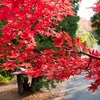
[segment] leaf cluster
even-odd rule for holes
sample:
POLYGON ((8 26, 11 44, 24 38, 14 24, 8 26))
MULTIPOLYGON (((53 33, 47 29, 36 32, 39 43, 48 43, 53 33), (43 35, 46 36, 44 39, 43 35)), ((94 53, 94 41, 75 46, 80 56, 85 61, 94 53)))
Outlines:
POLYGON ((0 69, 0 83, 6 83, 10 81, 13 77, 12 73, 11 75, 12 71, 11 70, 7 71, 6 71, 1 68, 0 69))
POLYGON ((54 27, 55 27, 57 32, 60 32, 60 30, 64 31, 68 33, 70 33, 68 34, 72 37, 70 38, 74 38, 75 36, 75 34, 77 30, 78 26, 77 22, 79 21, 79 16, 69 16, 65 17, 63 21, 59 22, 59 24, 58 25, 54 25, 54 27))
POLYGON ((54 47, 53 40, 52 42, 53 37, 52 36, 46 37, 48 36, 37 34, 39 35, 36 35, 35 39, 37 43, 38 48, 41 49, 46 49, 53 48, 54 47))
POLYGON ((38 91, 42 88, 44 87, 49 90, 52 88, 56 88, 56 83, 62 82, 60 80, 58 81, 53 80, 55 79, 52 79, 48 80, 44 78, 46 77, 38 77, 40 78, 36 78, 32 85, 32 89, 34 89, 31 91, 35 92, 38 91))

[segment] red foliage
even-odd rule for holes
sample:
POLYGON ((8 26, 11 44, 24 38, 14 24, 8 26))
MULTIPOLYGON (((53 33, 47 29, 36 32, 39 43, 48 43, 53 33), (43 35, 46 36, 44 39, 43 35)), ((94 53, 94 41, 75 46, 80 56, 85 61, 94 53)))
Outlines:
POLYGON ((97 56, 100 56, 100 53, 96 52, 91 52, 90 50, 89 54, 83 52, 79 52, 80 50, 87 51, 88 53, 89 49, 79 40, 81 39, 77 38, 71 39, 69 35, 68 34, 63 32, 57 33, 53 27, 52 29, 52 24, 58 24, 58 21, 63 19, 66 16, 70 15, 74 15, 70 1, 71 0, 0 0, 0 20, 5 20, 7 23, 4 27, 0 28, 3 32, 4 33, 0 33, 0 58, 4 59, 4 63, 0 63, 0 66, 6 70, 13 70, 17 68, 21 69, 21 71, 15 73, 17 74, 22 73, 30 75, 28 76, 36 77, 46 75, 48 79, 52 78, 57 80, 60 79, 67 79, 72 75, 79 74, 84 70, 88 72, 88 74, 87 78, 92 79, 96 80, 95 81, 92 85, 94 87, 90 87, 90 91, 92 89, 93 91, 98 88, 96 86, 100 85, 100 58, 97 56), (36 34, 39 34, 53 37, 53 40, 52 40, 55 45, 55 50, 54 48, 41 50, 40 53, 37 53, 33 52, 33 49, 36 48, 38 49, 35 39, 36 34), (89 56, 85 58, 83 58, 79 55, 82 54, 89 56), (92 58, 92 63, 91 61, 92 58))
POLYGON ((97 4, 96 2, 94 7, 92 7, 93 9, 96 13, 100 13, 100 1, 97 2, 97 4))
POLYGON ((24 63, 24 61, 28 59, 32 59, 34 57, 34 53, 33 50, 35 45, 36 47, 35 36, 35 35, 39 33, 42 34, 49 36, 57 36, 57 34, 51 26, 53 24, 57 24, 58 19, 59 20, 62 20, 64 16, 71 15, 75 14, 74 13, 71 9, 71 3, 67 0, 59 1, 61 0, 1 0, 0 3, 0 20, 4 20, 8 23, 3 27, 1 29, 3 32, 0 37, 0 45, 1 49, 0 52, 0 56, 1 58, 5 58, 5 61, 3 65, 7 65, 5 67, 3 66, 5 69, 13 69, 19 66, 18 62, 24 63), (15 66, 11 67, 12 65, 14 65, 9 62, 13 62, 15 66), (17 44, 15 45, 13 45, 14 40, 17 44))

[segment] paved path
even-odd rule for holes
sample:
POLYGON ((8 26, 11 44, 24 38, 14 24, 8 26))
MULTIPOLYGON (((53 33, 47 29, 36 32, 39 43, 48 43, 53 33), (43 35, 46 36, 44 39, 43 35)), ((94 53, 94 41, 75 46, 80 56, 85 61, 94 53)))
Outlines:
POLYGON ((90 82, 85 79, 84 74, 83 75, 77 76, 75 76, 66 82, 66 86, 64 92, 65 90, 65 93, 63 97, 58 99, 61 100, 100 100, 100 89, 99 89, 94 93, 93 94, 90 90, 89 92, 88 90, 87 86, 88 87, 90 82))

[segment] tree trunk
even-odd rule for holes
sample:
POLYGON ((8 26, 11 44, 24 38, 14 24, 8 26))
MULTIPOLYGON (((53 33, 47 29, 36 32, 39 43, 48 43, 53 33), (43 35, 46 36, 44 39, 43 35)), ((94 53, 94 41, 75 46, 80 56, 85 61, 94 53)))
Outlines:
POLYGON ((23 81, 21 79, 21 74, 18 74, 17 77, 18 91, 21 96, 23 93, 23 81))

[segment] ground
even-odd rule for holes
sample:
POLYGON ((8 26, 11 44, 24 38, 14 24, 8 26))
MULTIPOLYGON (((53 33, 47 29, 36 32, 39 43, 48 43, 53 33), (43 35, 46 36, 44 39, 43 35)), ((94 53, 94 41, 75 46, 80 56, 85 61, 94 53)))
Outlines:
POLYGON ((60 98, 64 95, 64 91, 63 90, 65 89, 63 89, 65 85, 65 83, 63 82, 58 84, 56 88, 54 89, 48 90, 43 88, 38 92, 32 94, 28 92, 24 92, 24 94, 23 95, 19 95, 18 92, 16 81, 16 78, 14 79, 9 83, 7 84, 0 85, 0 100, 62 100, 60 98))

